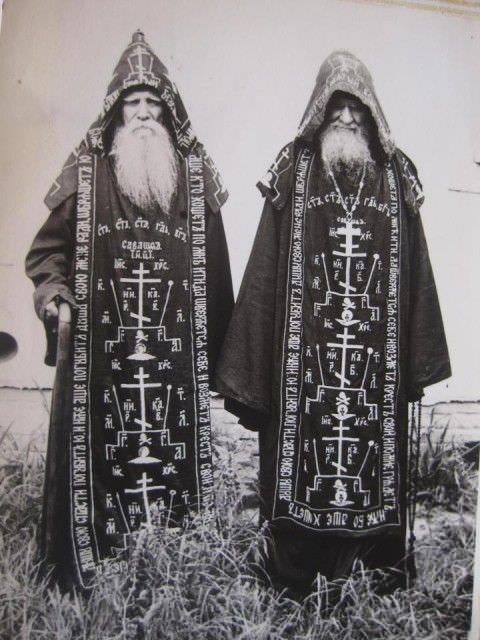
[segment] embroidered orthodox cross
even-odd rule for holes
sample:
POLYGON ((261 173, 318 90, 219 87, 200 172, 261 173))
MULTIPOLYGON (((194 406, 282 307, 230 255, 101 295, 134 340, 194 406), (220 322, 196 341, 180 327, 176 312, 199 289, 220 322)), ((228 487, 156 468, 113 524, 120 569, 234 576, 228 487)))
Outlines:
POLYGON ((336 229, 337 235, 345 237, 345 242, 339 245, 344 249, 344 252, 336 251, 335 250, 331 253, 338 256, 345 257, 346 259, 345 282, 340 282, 340 284, 345 290, 345 294, 347 295, 356 291, 356 287, 350 284, 351 274, 351 259, 356 258, 365 257, 367 253, 360 252, 356 253, 353 251, 359 247, 359 245, 354 243, 354 238, 361 235, 361 231, 359 228, 352 226, 355 224, 351 221, 346 221, 345 226, 336 229))
POLYGON ((266 187, 270 188, 275 189, 276 193, 276 198, 279 192, 276 186, 278 178, 280 174, 278 170, 283 159, 288 160, 290 156, 288 148, 283 149, 280 155, 271 166, 267 172, 265 176, 261 181, 266 187))
POLYGON ((282 152, 272 165, 270 169, 276 172, 279 167, 282 160, 284 159, 288 160, 290 155, 288 149, 288 148, 282 150, 282 152))
POLYGON ((162 485, 157 485, 147 486, 154 481, 147 477, 147 473, 143 471, 141 479, 137 480, 136 484, 141 486, 136 489, 124 489, 125 493, 141 493, 142 495, 146 517, 146 523, 148 527, 152 526, 150 507, 148 500, 148 493, 149 491, 166 489, 166 486, 162 485))
POLYGON ((337 462, 333 462, 331 463, 337 470, 338 475, 340 476, 348 470, 343 464, 343 446, 345 442, 358 442, 360 438, 345 436, 344 433, 349 431, 351 427, 344 426, 343 422, 355 415, 355 414, 333 414, 331 415, 339 420, 339 424, 331 429, 338 432, 338 436, 329 436, 331 437, 324 436, 321 440, 337 442, 338 448, 338 453, 337 462))
POLYGON ((146 49, 142 46, 138 45, 134 50, 132 55, 129 58, 129 62, 132 72, 137 72, 139 75, 139 81, 140 83, 144 80, 147 73, 151 73, 151 70, 153 61, 152 57, 146 49), (149 66, 144 65, 144 57, 146 57, 149 62, 149 66), (131 61, 136 59, 136 64, 131 62, 131 61))
POLYGON ((344 389, 346 385, 351 385, 350 381, 345 377, 347 354, 349 349, 363 349, 364 345, 349 343, 348 340, 355 339, 355 335, 348 333, 348 327, 344 327, 343 334, 336 334, 336 337, 343 341, 339 343, 328 342, 326 346, 331 347, 340 348, 342 356, 341 365, 341 373, 335 372, 333 373, 340 381, 341 388, 344 389))
POLYGON ((134 378, 138 380, 138 384, 134 383, 129 383, 121 384, 122 388, 138 389, 140 398, 140 419, 135 418, 135 423, 140 425, 142 433, 144 433, 146 427, 152 427, 151 423, 146 421, 146 414, 145 391, 148 388, 162 387, 162 383, 151 383, 145 382, 150 376, 144 373, 144 368, 140 366, 138 374, 134 374, 134 378))
POLYGON ((143 322, 150 323, 151 319, 143 314, 143 290, 145 284, 154 283, 160 283, 162 279, 148 278, 143 277, 151 272, 144 269, 143 261, 141 262, 138 269, 133 269, 131 274, 140 276, 137 278, 120 278, 120 282, 138 284, 138 313, 130 312, 130 316, 138 320, 138 328, 143 328, 143 322))

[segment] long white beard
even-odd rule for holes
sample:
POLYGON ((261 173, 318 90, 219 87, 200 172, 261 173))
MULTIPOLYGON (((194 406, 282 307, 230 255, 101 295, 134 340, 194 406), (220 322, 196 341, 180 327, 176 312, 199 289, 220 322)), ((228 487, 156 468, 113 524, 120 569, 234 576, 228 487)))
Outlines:
POLYGON ((363 128, 351 130, 330 125, 320 134, 321 154, 323 162, 338 175, 345 175, 350 182, 357 182, 365 166, 367 174, 374 170, 375 163, 371 155, 366 134, 363 128))
POLYGON ((134 204, 143 209, 151 209, 158 205, 169 214, 172 200, 177 188, 178 178, 178 164, 175 150, 167 130, 163 125, 157 122, 151 121, 142 125, 150 129, 151 133, 133 130, 139 126, 137 122, 133 121, 117 128, 110 153, 114 159, 114 170, 120 190, 134 204))

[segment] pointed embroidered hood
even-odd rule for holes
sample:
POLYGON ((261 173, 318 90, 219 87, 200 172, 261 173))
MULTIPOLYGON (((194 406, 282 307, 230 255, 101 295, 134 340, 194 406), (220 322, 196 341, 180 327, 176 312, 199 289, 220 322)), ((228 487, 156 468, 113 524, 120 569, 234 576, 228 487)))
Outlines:
POLYGON ((387 159, 390 159, 396 150, 388 125, 375 92, 371 76, 364 64, 352 54, 347 51, 334 51, 322 64, 316 79, 315 86, 300 124, 295 140, 282 149, 265 176, 257 185, 261 192, 278 208, 284 206, 292 185, 293 177, 293 164, 295 160, 295 148, 299 145, 311 145, 314 141, 315 136, 324 121, 327 105, 335 91, 341 91, 355 96, 369 109, 377 130, 379 142, 387 159))
POLYGON ((346 51, 336 51, 331 54, 320 67, 315 86, 299 127, 297 138, 311 142, 315 133, 324 121, 327 105, 334 92, 339 91, 351 94, 360 100, 369 109, 377 128, 380 143, 387 157, 391 157, 395 149, 395 145, 391 136, 387 122, 375 93, 372 78, 365 65, 352 54, 346 51))
POLYGON ((45 199, 47 207, 52 210, 77 190, 77 158, 80 153, 87 152, 104 155, 109 151, 108 133, 113 120, 118 111, 122 94, 137 87, 153 89, 159 96, 170 126, 170 131, 174 145, 179 155, 185 157, 194 150, 203 156, 205 169, 205 190, 207 199, 213 211, 218 211, 229 195, 224 188, 217 170, 213 162, 197 139, 192 129, 189 117, 175 85, 169 77, 167 69, 145 41, 143 33, 137 30, 132 36, 132 40, 123 53, 115 69, 104 100, 102 112, 88 130, 80 145, 72 152, 64 165, 60 175, 53 184, 45 199))

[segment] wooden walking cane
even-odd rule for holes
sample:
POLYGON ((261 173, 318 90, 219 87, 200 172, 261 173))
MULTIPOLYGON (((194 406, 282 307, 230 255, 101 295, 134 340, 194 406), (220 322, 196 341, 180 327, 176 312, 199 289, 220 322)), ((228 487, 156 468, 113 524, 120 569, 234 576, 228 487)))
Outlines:
POLYGON ((52 420, 57 416, 63 419, 65 404, 65 384, 70 366, 71 325, 72 314, 70 305, 66 302, 60 302, 58 309, 58 313, 56 367, 55 384, 52 396, 51 416, 52 420))
POLYGON ((68 455, 70 431, 69 418, 71 403, 67 395, 72 375, 71 358, 71 324, 72 314, 70 304, 61 301, 58 306, 59 311, 56 329, 56 357, 56 372, 52 396, 47 450, 47 459, 44 488, 45 496, 43 503, 43 524, 40 536, 40 544, 47 563, 55 563, 65 535, 65 524, 59 514, 59 509, 65 509, 67 497, 67 488, 65 480, 59 482, 59 478, 66 479, 68 475, 68 455))

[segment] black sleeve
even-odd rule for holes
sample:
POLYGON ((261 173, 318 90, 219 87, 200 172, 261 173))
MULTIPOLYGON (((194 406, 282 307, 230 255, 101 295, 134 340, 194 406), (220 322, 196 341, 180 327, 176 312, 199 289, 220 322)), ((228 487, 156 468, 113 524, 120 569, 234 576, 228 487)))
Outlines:
POLYGON ((273 207, 270 202, 266 200, 260 222, 227 334, 217 370, 217 389, 228 398, 225 404, 226 409, 241 419, 240 423, 251 430, 258 430, 262 425, 267 423, 271 410, 271 390, 273 370, 273 351, 278 253, 278 219, 280 215, 273 207))
POLYGON ((75 306, 75 300, 71 290, 70 281, 71 270, 74 248, 74 233, 76 198, 73 194, 51 212, 51 213, 35 237, 25 260, 26 273, 35 286, 34 297, 35 310, 40 320, 44 319, 45 306, 57 296, 75 306))
POLYGON ((215 371, 220 351, 229 322, 233 307, 234 299, 228 251, 222 219, 220 212, 213 213, 208 209, 207 214, 206 245, 207 308, 208 328, 208 346, 209 372, 212 390, 215 390, 214 381, 215 371))
POLYGON ((415 401, 422 397, 424 388, 450 377, 451 371, 448 350, 437 292, 420 215, 418 213, 409 217, 410 283, 408 370, 407 392, 409 401, 415 401))

